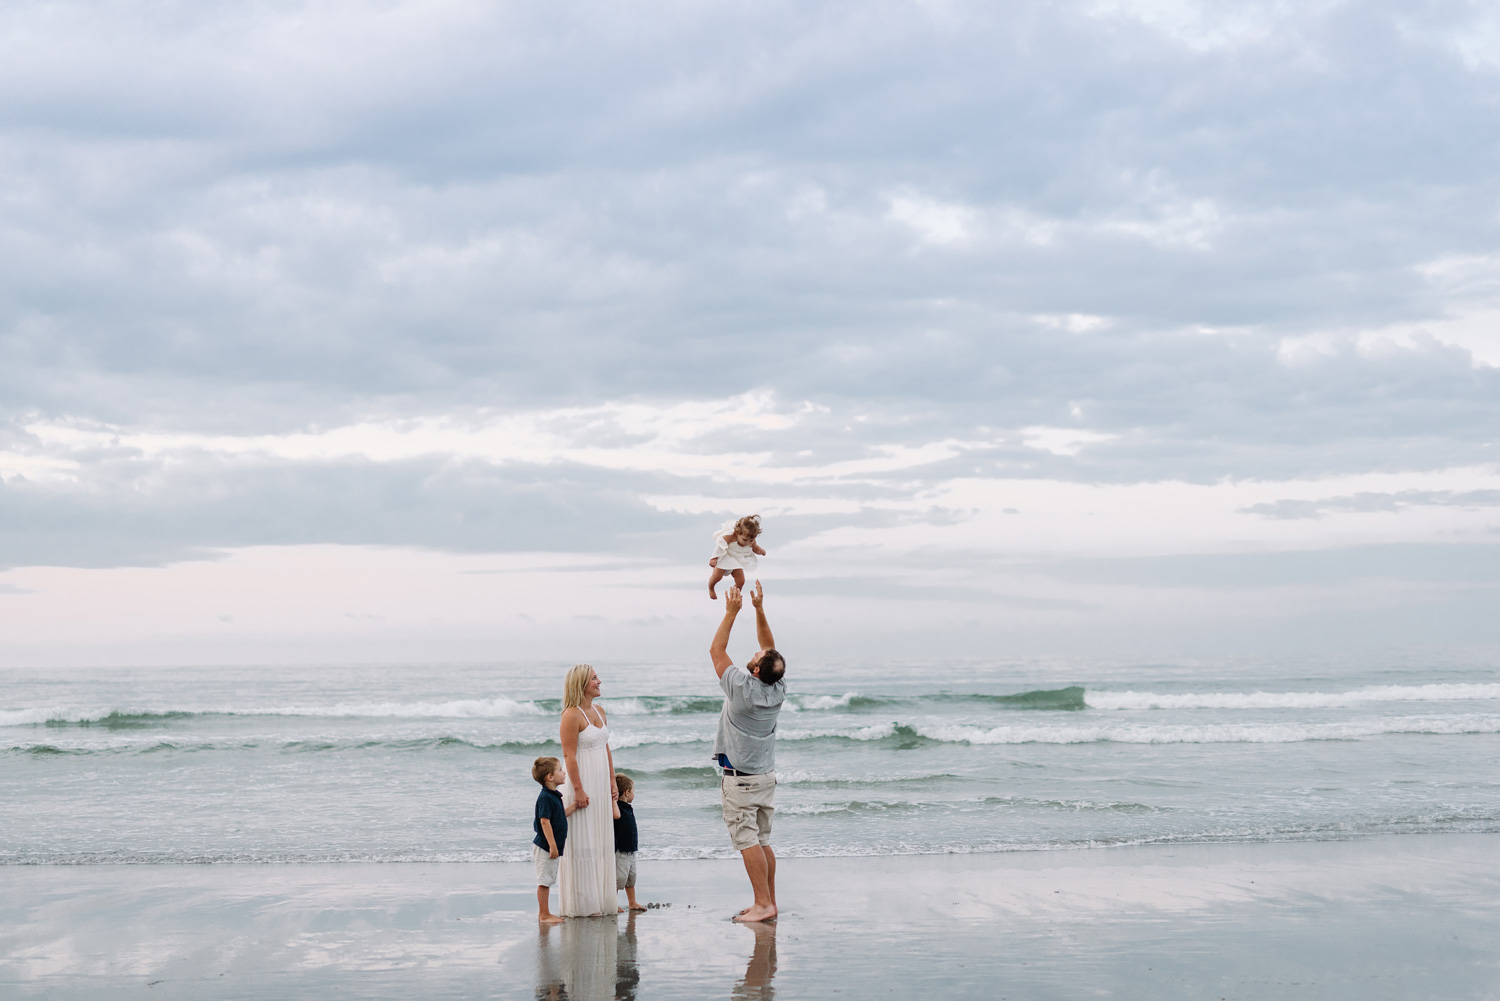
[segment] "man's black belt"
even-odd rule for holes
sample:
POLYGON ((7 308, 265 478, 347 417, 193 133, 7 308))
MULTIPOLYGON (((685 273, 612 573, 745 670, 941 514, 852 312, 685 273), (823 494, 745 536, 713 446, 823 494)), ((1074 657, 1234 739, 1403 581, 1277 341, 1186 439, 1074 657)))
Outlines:
POLYGON ((762 773, 752 773, 740 771, 732 768, 723 768, 722 770, 725 775, 740 777, 741 776, 746 777, 762 773))

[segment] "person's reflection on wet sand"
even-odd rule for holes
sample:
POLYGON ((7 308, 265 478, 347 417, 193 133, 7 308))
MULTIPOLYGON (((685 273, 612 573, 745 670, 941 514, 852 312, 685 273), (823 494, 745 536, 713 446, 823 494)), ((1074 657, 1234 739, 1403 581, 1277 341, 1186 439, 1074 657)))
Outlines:
POLYGON ((637 916, 635 912, 630 912, 624 930, 620 933, 617 952, 615 991, 615 1001, 636 1001, 640 977, 637 959, 637 945, 635 924, 637 916))
POLYGON ((738 1001, 773 1001, 775 994, 773 982, 777 967, 776 952, 776 923, 757 923, 743 925, 752 931, 755 937, 754 947, 744 975, 736 984, 730 996, 738 1001))
POLYGON ((534 998, 538 1001, 567 1001, 568 996, 561 972, 559 939, 561 935, 560 927, 543 924, 540 928, 536 957, 536 968, 534 998))
POLYGON ((613 1001, 617 971, 617 921, 611 916, 595 918, 574 918, 559 926, 540 928, 536 966, 535 997, 540 1001, 613 1001))

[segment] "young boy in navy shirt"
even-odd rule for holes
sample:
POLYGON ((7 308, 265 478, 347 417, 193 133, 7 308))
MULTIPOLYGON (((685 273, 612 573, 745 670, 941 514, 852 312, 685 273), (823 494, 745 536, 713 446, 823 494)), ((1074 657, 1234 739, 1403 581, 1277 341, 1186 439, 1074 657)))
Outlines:
POLYGON ((558 788, 565 780, 566 776, 558 759, 553 757, 540 757, 535 760, 532 771, 533 778, 543 786, 536 803, 534 821, 533 857, 538 883, 539 922, 543 924, 559 924, 564 919, 550 913, 550 888, 557 882, 560 857, 564 849, 567 833, 567 811, 558 788))
POLYGON ((636 881, 636 864, 638 848, 638 833, 633 811, 634 785, 632 778, 616 772, 618 795, 613 812, 613 821, 616 852, 616 867, 617 889, 625 889, 629 910, 643 912, 646 908, 637 902, 635 893, 636 881))

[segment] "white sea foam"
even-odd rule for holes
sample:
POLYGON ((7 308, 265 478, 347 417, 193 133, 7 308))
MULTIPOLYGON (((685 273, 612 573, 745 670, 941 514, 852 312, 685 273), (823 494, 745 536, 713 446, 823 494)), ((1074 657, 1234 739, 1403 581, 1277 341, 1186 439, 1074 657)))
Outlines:
POLYGON ((1500 699, 1500 684, 1432 684, 1417 686, 1376 686, 1340 693, 1306 692, 1198 693, 1171 694, 1133 691, 1113 692, 1087 691, 1084 700, 1090 708, 1118 710, 1131 709, 1181 709, 1204 708, 1243 709, 1272 708, 1334 708, 1386 702, 1489 700, 1500 699))
POLYGON ((1387 734, 1429 734, 1500 733, 1500 715, 1467 715, 1447 717, 1424 716, 1308 724, 1285 723, 1189 725, 1112 724, 1073 726, 1001 726, 990 728, 967 725, 952 725, 915 728, 921 736, 948 743, 991 744, 1016 744, 1029 743, 1062 744, 1105 742, 1144 744, 1179 743, 1289 743, 1318 740, 1348 740, 1387 734))
POLYGON ((847 708, 856 696, 856 692, 849 692, 840 696, 826 695, 791 696, 784 704, 785 710, 796 711, 811 710, 815 711, 847 708))
POLYGON ((617 735, 612 731, 608 746, 615 750, 646 746, 707 742, 708 737, 698 734, 690 734, 631 733, 617 735))
POLYGON ((777 770, 777 785, 806 784, 876 784, 920 782, 938 779, 954 778, 948 773, 938 773, 903 774, 898 772, 886 773, 847 774, 798 770, 777 770))
POLYGON ((365 717, 376 718, 499 718, 554 715, 555 710, 546 709, 532 702, 497 697, 490 699, 365 703, 339 703, 327 705, 233 706, 187 708, 139 707, 76 707, 58 706, 0 710, 0 727, 60 723, 96 723, 112 719, 139 719, 164 718, 174 715, 266 716, 329 718, 365 717))
POLYGON ((51 722, 93 722, 105 719, 117 710, 109 708, 95 708, 89 709, 58 707, 39 707, 8 710, 0 710, 0 727, 35 725, 51 722))
POLYGON ((865 741, 879 740, 891 736, 895 733, 896 723, 886 723, 854 728, 837 728, 814 730, 802 730, 790 729, 779 731, 777 739, 788 740, 807 740, 833 737, 865 741))

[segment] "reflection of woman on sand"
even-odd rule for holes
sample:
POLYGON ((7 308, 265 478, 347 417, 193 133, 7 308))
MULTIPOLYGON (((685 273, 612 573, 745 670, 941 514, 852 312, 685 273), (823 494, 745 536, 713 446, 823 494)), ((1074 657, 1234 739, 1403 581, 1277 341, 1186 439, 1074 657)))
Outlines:
POLYGON ((603 709, 593 704, 601 692, 601 681, 592 667, 582 663, 570 669, 565 679, 564 706, 559 729, 567 778, 561 789, 565 806, 577 805, 569 820, 567 844, 559 866, 560 913, 564 918, 617 913, 612 803, 616 791, 607 720, 603 709))
POLYGON ((617 978, 617 921, 570 921, 559 927, 542 927, 538 945, 535 997, 543 1001, 615 1001, 617 978))

